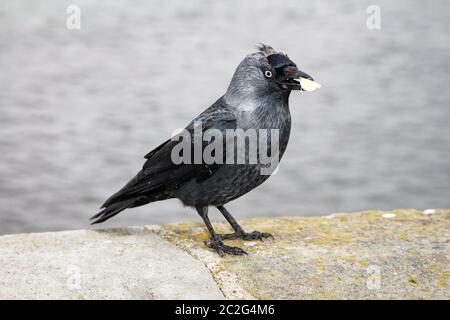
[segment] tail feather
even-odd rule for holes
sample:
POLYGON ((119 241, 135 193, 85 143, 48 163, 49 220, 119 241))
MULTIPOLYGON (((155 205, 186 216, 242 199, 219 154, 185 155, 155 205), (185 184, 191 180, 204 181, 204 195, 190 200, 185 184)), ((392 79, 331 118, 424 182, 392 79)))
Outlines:
POLYGON ((95 224, 103 222, 107 220, 116 215, 122 211, 134 205, 136 201, 136 199, 130 199, 122 201, 115 203, 114 203, 106 207, 98 213, 89 219, 92 220, 96 220, 91 223, 91 224, 95 224))

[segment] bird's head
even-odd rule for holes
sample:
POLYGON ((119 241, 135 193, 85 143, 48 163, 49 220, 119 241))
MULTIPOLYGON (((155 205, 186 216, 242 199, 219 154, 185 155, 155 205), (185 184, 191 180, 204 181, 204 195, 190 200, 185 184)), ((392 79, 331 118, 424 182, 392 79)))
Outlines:
POLYGON ((285 53, 276 51, 272 47, 262 44, 258 45, 258 52, 247 55, 237 68, 230 85, 228 91, 232 91, 234 94, 249 95, 253 93, 260 95, 275 93, 288 93, 293 90, 308 91, 313 91, 320 88, 320 84, 314 81, 312 77, 306 73, 300 70, 297 66, 285 53))

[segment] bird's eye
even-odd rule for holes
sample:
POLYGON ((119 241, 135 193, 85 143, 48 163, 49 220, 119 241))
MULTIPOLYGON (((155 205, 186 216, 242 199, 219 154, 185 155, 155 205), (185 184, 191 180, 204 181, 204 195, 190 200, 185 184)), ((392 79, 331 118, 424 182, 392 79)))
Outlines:
POLYGON ((272 72, 268 70, 266 70, 265 73, 264 73, 267 78, 271 78, 272 76, 272 72))

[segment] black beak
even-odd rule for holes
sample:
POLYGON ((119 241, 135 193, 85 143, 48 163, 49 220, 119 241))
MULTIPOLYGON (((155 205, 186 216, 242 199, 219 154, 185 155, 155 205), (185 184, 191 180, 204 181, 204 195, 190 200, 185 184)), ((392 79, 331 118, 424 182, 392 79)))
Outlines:
POLYGON ((314 79, 308 74, 304 72, 299 70, 296 66, 285 66, 282 70, 283 79, 280 84, 283 88, 293 90, 308 91, 312 91, 316 89, 320 88, 320 84, 314 81, 314 79), (298 80, 295 79, 300 79, 298 80))
POLYGON ((296 78, 302 78, 307 79, 313 81, 315 80, 308 74, 299 70, 298 71, 298 77, 296 78))

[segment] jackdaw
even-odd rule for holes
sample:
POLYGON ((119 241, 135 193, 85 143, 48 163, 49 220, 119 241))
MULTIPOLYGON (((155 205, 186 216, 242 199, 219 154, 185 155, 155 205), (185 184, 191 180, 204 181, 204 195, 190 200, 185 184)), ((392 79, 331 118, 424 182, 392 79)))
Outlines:
POLYGON ((217 251, 218 255, 231 254, 238 255, 247 254, 242 248, 225 245, 222 240, 235 239, 252 240, 256 239, 273 238, 272 234, 256 231, 246 233, 223 205, 245 194, 265 181, 271 175, 262 171, 270 166, 267 161, 262 161, 261 153, 265 142, 265 153, 270 155, 269 160, 281 159, 289 140, 291 125, 291 117, 288 104, 289 96, 292 90, 311 91, 321 87, 309 75, 299 70, 296 65, 285 53, 277 51, 268 45, 260 44, 257 52, 246 56, 236 69, 226 93, 190 123, 185 129, 184 139, 168 139, 145 156, 146 160, 141 171, 122 188, 104 203, 101 211, 91 218, 94 224, 103 222, 126 209, 140 206, 153 202, 177 197, 186 206, 195 208, 203 220, 211 236, 210 240, 205 242, 207 246, 217 251), (217 234, 208 217, 208 206, 215 206, 223 215, 235 231, 229 234, 217 234), (210 153, 215 157, 213 162, 203 159, 197 160, 194 150, 200 150, 200 156, 213 142, 219 142, 224 149, 216 148, 210 153), (183 161, 174 160, 175 149, 180 147, 181 140, 189 141, 192 147, 184 149, 179 153, 183 161), (245 135, 251 130, 265 133, 257 136, 256 148, 250 149, 250 135, 245 135), (198 140, 195 136, 200 123, 200 135, 210 130, 215 131, 214 138, 198 140), (244 150, 245 156, 240 163, 237 159, 237 153, 244 150), (256 161, 250 161, 252 149, 257 151, 256 161), (244 134, 244 145, 234 144, 244 134), (226 138, 220 140, 220 133, 226 138), (227 134, 233 132, 235 136, 227 134))

